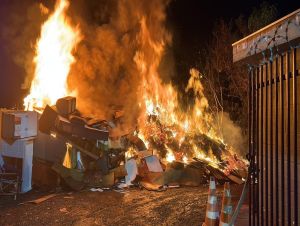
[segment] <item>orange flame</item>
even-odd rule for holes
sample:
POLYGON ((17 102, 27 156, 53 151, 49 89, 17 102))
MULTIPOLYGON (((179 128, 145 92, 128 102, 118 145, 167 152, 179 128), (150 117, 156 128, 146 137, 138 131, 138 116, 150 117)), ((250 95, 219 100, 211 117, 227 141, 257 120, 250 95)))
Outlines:
MULTIPOLYGON (((208 102, 203 92, 203 87, 201 83, 201 74, 195 69, 190 69, 190 78, 185 91, 193 91, 195 98, 195 103, 193 107, 184 111, 180 107, 178 99, 179 95, 171 84, 166 85, 161 81, 158 70, 165 50, 166 40, 161 40, 155 41, 154 34, 148 30, 146 17, 142 17, 140 21, 140 32, 137 38, 140 48, 135 54, 133 59, 141 76, 141 83, 138 92, 141 99, 139 105, 143 112, 138 120, 140 132, 139 136, 145 143, 148 148, 149 142, 152 135, 151 131, 160 129, 147 125, 147 117, 151 115, 156 117, 162 125, 169 128, 170 135, 165 134, 157 139, 167 139, 169 135, 180 144, 184 141, 186 134, 195 134, 199 133, 204 134, 218 142, 223 142, 217 129, 214 125, 212 115, 207 111, 208 107, 208 102)), ((49 17, 47 21, 42 25, 41 34, 36 46, 36 54, 34 61, 36 66, 35 71, 35 75, 30 88, 30 93, 24 100, 24 105, 27 110, 41 109, 47 105, 54 105, 57 99, 69 95, 75 95, 67 86, 67 79, 71 65, 76 61, 72 54, 77 44, 81 41, 82 37, 78 27, 72 27, 66 15, 69 4, 69 0, 58 0, 54 11, 49 17)), ((182 155, 182 162, 188 162, 189 158, 194 157, 200 158, 210 162, 217 167, 218 161, 214 156, 205 153, 194 144, 193 147, 193 156, 182 155)), ((166 146, 167 151, 166 156, 166 161, 171 162, 176 160, 176 154, 182 150, 176 150, 166 146)), ((127 157, 132 157, 134 150, 128 150, 127 157)))
POLYGON ((66 0, 58 0, 55 7, 55 11, 51 14, 46 22, 42 25, 41 34, 36 46, 36 55, 34 59, 35 67, 35 75, 31 84, 30 93, 24 100, 24 106, 26 110, 31 110, 44 108, 47 104, 51 105, 55 104, 56 100, 72 93, 67 88, 67 77, 69 73, 71 64, 75 62, 72 52, 81 39, 80 29, 72 27, 66 15, 66 11, 69 6, 69 2, 66 0))
MULTIPOLYGON (((202 75, 195 69, 190 69, 190 78, 185 90, 187 92, 191 90, 194 94, 195 98, 195 104, 190 109, 183 111, 180 107, 178 99, 178 94, 171 84, 163 84, 160 78, 158 71, 159 65, 164 54, 165 47, 165 43, 160 40, 155 42, 154 39, 155 34, 151 34, 147 28, 145 18, 141 18, 141 29, 139 37, 143 46, 141 50, 137 51, 134 60, 141 75, 142 79, 141 90, 141 102, 139 105, 143 111, 139 119, 140 138, 146 143, 154 136, 152 135, 161 132, 156 128, 147 122, 147 116, 151 115, 156 117, 163 126, 171 128, 172 139, 177 140, 180 145, 182 143, 186 135, 199 133, 204 134, 218 142, 223 143, 220 134, 217 133, 217 129, 213 122, 213 117, 208 110, 208 102, 204 94, 204 89, 201 82, 202 75), (150 48, 152 55, 146 55, 150 48)), ((210 162, 215 165, 219 162, 217 159, 204 153, 203 151, 198 150, 195 145, 193 157, 184 155, 183 162, 187 162, 190 157, 200 158, 210 162)), ((175 153, 182 150, 173 150, 169 147, 166 147, 167 151, 165 158, 166 162, 171 162, 175 160, 175 153)))

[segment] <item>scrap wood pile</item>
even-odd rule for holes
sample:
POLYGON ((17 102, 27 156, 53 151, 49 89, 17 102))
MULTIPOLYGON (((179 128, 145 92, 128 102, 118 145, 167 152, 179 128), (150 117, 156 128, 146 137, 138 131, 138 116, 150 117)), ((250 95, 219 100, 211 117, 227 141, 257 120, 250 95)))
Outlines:
POLYGON ((175 186, 197 186, 208 182, 210 176, 214 176, 219 183, 229 181, 235 183, 243 183, 243 179, 247 176, 247 166, 243 160, 234 155, 229 153, 224 144, 215 141, 204 134, 187 134, 180 144, 170 136, 169 128, 161 125, 153 116, 149 116, 149 137, 147 146, 138 135, 138 129, 120 136, 112 136, 114 130, 122 117, 122 111, 117 111, 112 120, 97 120, 93 118, 83 117, 76 108, 76 97, 66 97, 58 100, 55 106, 46 106, 39 120, 39 130, 62 140, 66 143, 66 153, 62 164, 55 163, 52 168, 62 179, 63 183, 75 190, 80 190, 84 188, 107 187, 119 186, 117 187, 139 186, 151 190, 159 190, 175 186), (191 142, 202 150, 206 150, 207 154, 213 155, 216 161, 211 162, 209 158, 198 158, 190 156, 191 142), (176 151, 172 162, 166 161, 166 156, 170 147, 176 151), (188 161, 184 161, 183 156, 188 157, 188 161))

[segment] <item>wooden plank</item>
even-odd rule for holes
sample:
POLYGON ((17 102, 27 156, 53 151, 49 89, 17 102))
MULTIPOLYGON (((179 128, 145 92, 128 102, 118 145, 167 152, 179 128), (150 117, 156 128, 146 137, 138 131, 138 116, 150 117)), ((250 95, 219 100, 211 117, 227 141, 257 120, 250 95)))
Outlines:
POLYGON ((55 194, 50 194, 37 199, 24 202, 19 204, 19 205, 28 203, 39 204, 45 201, 58 195, 60 194, 57 193, 53 193, 55 194))

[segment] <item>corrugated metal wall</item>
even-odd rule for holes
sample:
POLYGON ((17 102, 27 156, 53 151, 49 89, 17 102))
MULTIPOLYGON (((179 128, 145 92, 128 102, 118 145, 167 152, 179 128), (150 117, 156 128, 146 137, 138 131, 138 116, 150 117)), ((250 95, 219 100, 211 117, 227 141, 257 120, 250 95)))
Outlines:
POLYGON ((250 225, 260 226, 287 225, 300 225, 299 219, 300 213, 299 205, 300 201, 300 196, 299 192, 300 186, 300 121, 299 117, 300 113, 300 49, 293 49, 260 65, 255 65, 250 67, 249 79, 250 83, 249 90, 249 114, 250 118, 249 123, 249 143, 251 163, 250 200, 250 225))

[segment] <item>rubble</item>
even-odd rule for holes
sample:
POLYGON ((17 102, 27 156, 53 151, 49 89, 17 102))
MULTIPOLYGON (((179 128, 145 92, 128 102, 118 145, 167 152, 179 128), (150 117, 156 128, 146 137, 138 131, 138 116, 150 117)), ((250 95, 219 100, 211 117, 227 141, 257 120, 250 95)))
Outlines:
POLYGON ((223 159, 222 155, 231 156, 225 145, 214 140, 204 134, 186 134, 180 144, 172 136, 172 128, 164 126, 154 116, 149 116, 149 143, 145 143, 139 136, 139 131, 135 129, 129 133, 120 132, 117 125, 125 113, 121 110, 117 110, 110 120, 96 119, 83 116, 76 108, 76 98, 66 97, 58 100, 55 106, 46 106, 39 120, 39 130, 65 142, 66 146, 63 164, 55 162, 51 168, 61 179, 63 184, 77 191, 88 188, 92 191, 103 191, 103 188, 112 188, 119 192, 131 186, 137 186, 152 191, 162 191, 169 188, 184 186, 197 186, 207 183, 210 176, 214 176, 219 184, 229 181, 233 183, 243 183, 243 173, 246 169, 246 164, 240 164, 239 168, 232 166, 239 160, 236 156, 227 160, 223 159), (199 149, 204 150, 216 158, 213 162, 208 159, 191 158, 190 151, 195 144, 199 149), (174 150, 179 150, 174 153, 174 158, 172 162, 165 161, 170 146, 174 150), (189 157, 188 161, 184 161, 185 156, 189 157))

